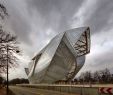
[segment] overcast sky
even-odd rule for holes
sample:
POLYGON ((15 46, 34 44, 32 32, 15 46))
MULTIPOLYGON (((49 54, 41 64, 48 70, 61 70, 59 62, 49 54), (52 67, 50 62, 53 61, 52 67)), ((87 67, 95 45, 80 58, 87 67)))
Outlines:
POLYGON ((89 70, 93 71, 108 68, 112 71, 113 71, 113 0, 1 0, 0 2, 4 4, 5 4, 9 14, 9 17, 5 26, 8 31, 17 35, 19 40, 21 49, 23 53, 23 57, 18 57, 22 60, 18 63, 20 64, 19 69, 11 70, 10 77, 11 79, 17 77, 25 77, 27 78, 24 71, 24 67, 27 67, 27 65, 30 59, 44 47, 55 35, 68 29, 85 26, 89 26, 91 30, 91 49, 90 53, 86 57, 86 61, 84 66, 81 70, 80 72, 86 71, 89 70))

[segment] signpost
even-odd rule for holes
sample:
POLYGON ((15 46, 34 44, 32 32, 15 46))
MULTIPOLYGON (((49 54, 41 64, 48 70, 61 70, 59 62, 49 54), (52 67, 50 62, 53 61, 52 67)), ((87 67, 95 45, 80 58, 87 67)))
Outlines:
POLYGON ((99 89, 99 93, 104 94, 113 94, 113 88, 109 87, 100 87, 99 89))

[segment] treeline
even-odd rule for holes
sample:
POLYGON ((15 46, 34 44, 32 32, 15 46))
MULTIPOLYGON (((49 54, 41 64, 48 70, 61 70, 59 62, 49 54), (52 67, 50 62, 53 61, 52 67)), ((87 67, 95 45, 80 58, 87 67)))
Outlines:
POLYGON ((113 74, 110 73, 109 69, 106 68, 106 69, 100 71, 96 71, 93 73, 90 71, 88 71, 81 73, 79 77, 74 79, 72 82, 79 83, 83 84, 84 83, 88 84, 87 83, 102 84, 100 83, 106 84, 111 83, 109 84, 113 83, 113 74))
MULTIPOLYGON (((17 79, 13 79, 9 81, 9 85, 22 84, 28 84, 29 83, 28 79, 22 78, 15 78, 17 79)), ((7 83, 7 81, 2 77, 0 77, 0 85, 6 85, 7 83)))
POLYGON ((15 78, 17 79, 13 79, 9 81, 10 86, 11 85, 20 84, 28 84, 29 83, 28 79, 20 78, 15 78))

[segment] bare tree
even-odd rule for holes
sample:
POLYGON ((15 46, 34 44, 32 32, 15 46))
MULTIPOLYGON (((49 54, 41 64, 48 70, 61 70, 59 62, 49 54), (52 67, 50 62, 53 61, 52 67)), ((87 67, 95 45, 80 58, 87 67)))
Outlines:
POLYGON ((110 73, 109 69, 105 68, 107 69, 102 70, 101 73, 102 74, 101 78, 102 82, 107 83, 110 81, 111 74, 110 73))
MULTIPOLYGON (((7 68, 6 64, 8 60, 8 64, 9 68, 16 66, 16 64, 15 64, 17 59, 14 55, 14 53, 18 53, 19 51, 19 49, 17 45, 17 40, 16 42, 17 37, 13 35, 12 36, 9 32, 8 34, 6 31, 5 32, 2 26, 2 23, 0 26, 0 73, 6 72, 7 69, 6 66, 7 68)), ((7 10, 6 9, 3 4, 0 4, 0 16, 1 20, 4 20, 5 17, 8 16, 7 10)))
POLYGON ((86 82, 90 82, 92 78, 92 73, 90 71, 86 71, 84 74, 84 79, 86 82))
POLYGON ((78 78, 78 79, 80 83, 84 83, 84 74, 86 73, 82 72, 78 78))
POLYGON ((101 79, 101 76, 99 71, 95 71, 93 74, 93 77, 94 81, 99 83, 101 79))
POLYGON ((94 83, 113 83, 113 74, 111 74, 109 69, 107 68, 105 69, 104 69, 100 71, 96 71, 93 73, 89 72, 91 71, 86 71, 81 73, 78 79, 80 83, 89 83, 87 82, 94 83))
MULTIPOLYGON (((6 72, 4 71, 6 71, 6 62, 8 57, 9 68, 10 67, 14 66, 14 64, 17 59, 14 55, 14 53, 18 53, 19 49, 17 45, 17 40, 16 42, 17 37, 10 34, 11 33, 7 33, 4 31, 0 31, 0 66, 2 69, 0 71, 6 72), (7 51, 8 49, 8 53, 7 51)), ((3 30, 2 28, 1 30, 3 30)))
POLYGON ((1 73, 6 72, 6 64, 8 59, 8 64, 9 68, 16 66, 15 62, 16 62, 17 59, 14 55, 14 53, 18 53, 19 51, 18 45, 17 47, 16 37, 11 35, 10 33, 0 32, 0 71, 1 73))
POLYGON ((8 16, 7 10, 6 9, 4 5, 2 4, 0 4, 0 18, 3 19, 7 16, 8 16))

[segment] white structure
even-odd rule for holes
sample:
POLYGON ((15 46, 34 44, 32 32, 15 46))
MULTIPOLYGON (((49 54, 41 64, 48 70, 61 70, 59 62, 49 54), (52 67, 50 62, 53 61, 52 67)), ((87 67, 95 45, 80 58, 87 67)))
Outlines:
POLYGON ((85 61, 85 55, 90 52, 90 31, 89 27, 80 27, 82 28, 77 28, 65 31, 65 32, 59 34, 52 39, 49 44, 36 55, 29 64, 29 67, 25 69, 26 72, 28 76, 29 81, 34 84, 37 83, 53 83, 59 80, 65 80, 69 81, 70 80, 76 75, 83 65, 85 61))

